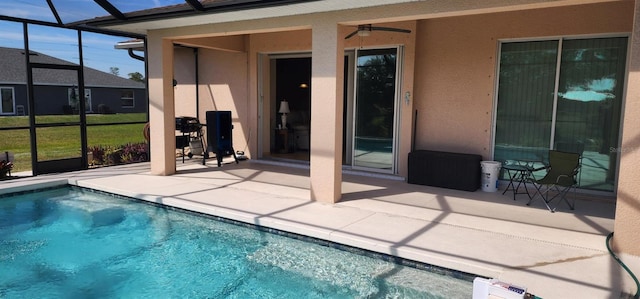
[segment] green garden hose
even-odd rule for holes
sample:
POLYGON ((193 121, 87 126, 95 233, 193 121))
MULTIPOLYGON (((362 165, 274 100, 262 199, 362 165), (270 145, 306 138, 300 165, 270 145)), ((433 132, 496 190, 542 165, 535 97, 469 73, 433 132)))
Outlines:
POLYGON ((626 270, 636 283, 636 294, 632 297, 635 299, 640 299, 640 283, 637 278, 634 274, 613 252, 610 247, 610 240, 613 236, 614 232, 612 232, 607 236, 606 241, 606 245, 609 252, 612 257, 626 270))

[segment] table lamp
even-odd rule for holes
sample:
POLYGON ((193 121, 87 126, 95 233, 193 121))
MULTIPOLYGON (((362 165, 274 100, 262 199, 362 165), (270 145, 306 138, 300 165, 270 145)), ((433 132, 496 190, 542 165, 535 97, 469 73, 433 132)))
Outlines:
POLYGON ((290 113, 289 105, 287 101, 286 100, 282 100, 280 106, 279 113, 281 113, 282 114, 281 119, 282 128, 285 129, 286 129, 286 123, 287 113, 290 113))

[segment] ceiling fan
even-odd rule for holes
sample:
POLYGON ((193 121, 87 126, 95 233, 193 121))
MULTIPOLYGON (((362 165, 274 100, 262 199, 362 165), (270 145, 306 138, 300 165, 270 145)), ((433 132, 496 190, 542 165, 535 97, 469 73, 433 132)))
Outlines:
POLYGON ((356 30, 352 32, 345 37, 345 39, 348 39, 356 35, 361 36, 369 36, 372 30, 373 31, 387 31, 394 32, 407 33, 411 33, 411 30, 398 28, 388 27, 382 27, 372 26, 371 24, 368 24, 364 25, 358 25, 356 30))

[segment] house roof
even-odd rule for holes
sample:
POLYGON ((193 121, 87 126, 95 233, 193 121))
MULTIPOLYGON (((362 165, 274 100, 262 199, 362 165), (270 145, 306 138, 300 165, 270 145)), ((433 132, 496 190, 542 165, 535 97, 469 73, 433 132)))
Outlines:
MULTIPOLYGON (((17 84, 26 84, 27 80, 25 53, 24 49, 0 47, 0 84, 6 83, 17 84)), ((85 87, 105 87, 128 88, 145 88, 145 84, 87 67, 84 68, 85 87)), ((53 69, 34 69, 34 84, 41 84, 68 85, 78 85, 77 78, 70 72, 61 71, 53 69)), ((30 62, 35 63, 66 65, 78 65, 76 64, 37 52, 31 50, 30 55, 30 62)))

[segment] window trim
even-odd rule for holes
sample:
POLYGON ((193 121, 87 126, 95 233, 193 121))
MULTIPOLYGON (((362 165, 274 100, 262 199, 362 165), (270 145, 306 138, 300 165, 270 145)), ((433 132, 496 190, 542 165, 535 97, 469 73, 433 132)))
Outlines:
POLYGON ((16 107, 15 88, 16 87, 10 86, 0 86, 0 115, 17 115, 16 107), (12 103, 13 111, 11 112, 6 112, 2 111, 2 107, 1 102, 3 100, 2 97, 2 90, 5 89, 10 89, 12 94, 12 103))
POLYGON ((120 107, 124 109, 134 109, 135 107, 135 90, 133 89, 123 89, 121 90, 120 103, 120 107), (124 97, 123 94, 126 91, 130 91, 131 93, 131 97, 124 97), (131 101, 131 105, 123 105, 123 100, 129 100, 131 101))

